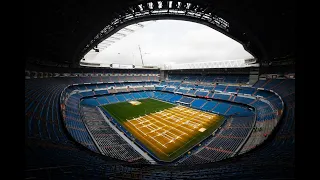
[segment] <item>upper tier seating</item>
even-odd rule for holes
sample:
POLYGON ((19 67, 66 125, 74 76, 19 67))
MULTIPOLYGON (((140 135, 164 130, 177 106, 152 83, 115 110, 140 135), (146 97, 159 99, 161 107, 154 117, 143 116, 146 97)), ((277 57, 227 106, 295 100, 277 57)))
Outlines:
POLYGON ((203 82, 212 83, 216 82, 229 83, 245 83, 249 82, 249 75, 209 75, 205 76, 197 75, 183 75, 173 74, 169 74, 168 79, 168 80, 173 81, 180 81, 195 82, 199 81, 203 82))

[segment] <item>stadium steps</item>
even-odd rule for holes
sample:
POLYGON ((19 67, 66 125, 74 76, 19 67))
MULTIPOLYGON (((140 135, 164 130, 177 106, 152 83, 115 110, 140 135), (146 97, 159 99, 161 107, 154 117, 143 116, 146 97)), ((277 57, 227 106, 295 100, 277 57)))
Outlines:
POLYGON ((258 91, 257 88, 252 94, 252 96, 255 96, 258 91))
POLYGON ((205 103, 198 108, 202 109, 202 107, 206 106, 204 105, 208 103, 207 102, 205 103))
POLYGON ((103 96, 106 100, 108 103, 109 105, 110 102, 107 98, 106 96, 103 96))
POLYGON ((255 100, 248 104, 251 105, 258 101, 256 98, 255 100))
POLYGON ((221 103, 219 102, 217 103, 216 104, 210 111, 212 111, 221 103))
POLYGON ((267 80, 262 86, 259 86, 262 88, 270 82, 273 80, 271 79, 267 80))
POLYGON ((190 102, 190 107, 191 105, 191 104, 197 99, 192 98, 194 99, 190 102))
POLYGON ((230 109, 231 109, 232 105, 230 105, 226 112, 223 114, 226 115, 227 114, 230 109))
POLYGON ((229 85, 228 83, 223 92, 227 92, 226 91, 229 85))
POLYGON ((118 102, 122 102, 116 97, 118 96, 114 96, 114 97, 118 102))
POLYGON ((103 105, 97 100, 95 101, 97 101, 99 105, 103 105))
POLYGON ((285 80, 281 81, 281 82, 277 84, 272 87, 268 88, 270 89, 273 89, 279 86, 286 81, 285 80))

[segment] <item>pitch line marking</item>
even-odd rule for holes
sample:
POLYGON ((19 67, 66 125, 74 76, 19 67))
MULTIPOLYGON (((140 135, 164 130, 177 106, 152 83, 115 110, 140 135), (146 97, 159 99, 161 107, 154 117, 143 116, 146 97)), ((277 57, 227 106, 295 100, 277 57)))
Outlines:
MULTIPOLYGON (((147 141, 148 143, 149 141, 149 144, 157 149, 167 156, 170 156, 168 154, 164 152, 156 146, 143 136, 140 136, 147 141)), ((133 129, 131 130, 135 131, 137 130, 133 129)), ((159 143, 159 142, 155 140, 155 141, 159 143)), ((160 144, 162 145, 161 142, 160 144)), ((139 134, 139 133, 138 132, 138 134, 139 134)))
MULTIPOLYGON (((171 138, 170 141, 172 138, 174 137, 172 137, 168 134, 165 133, 169 133, 176 137, 177 137, 177 135, 169 131, 173 128, 163 131, 165 132, 160 133, 161 135, 162 136, 168 139, 171 138), (165 137, 167 136, 170 138, 165 137)), ((159 136, 159 132, 157 136, 155 136, 155 137, 159 136)), ((167 127, 165 126, 164 126, 162 127, 167 127)))
MULTIPOLYGON (((176 125, 176 123, 173 123, 167 120, 167 116, 166 115, 164 119, 164 117, 160 117, 156 116, 156 117, 161 118, 165 121, 171 124, 176 125)), ((180 126, 190 131, 194 131, 181 125, 180 125, 176 127, 180 127, 180 126)), ((175 129, 176 129, 176 128, 175 127, 175 129)), ((179 131, 180 131, 180 130, 179 129, 179 131)))
MULTIPOLYGON (((198 122, 198 123, 202 124, 206 123, 211 122, 211 119, 204 119, 205 122, 202 121, 204 120, 199 120, 197 116, 194 116, 191 120, 198 122)), ((176 115, 178 116, 182 116, 182 115, 178 113, 176 112, 174 112, 180 115, 176 115)), ((201 115, 201 114, 200 113, 200 115, 201 115)))
MULTIPOLYGON (((149 117, 160 123, 164 125, 165 125, 165 124, 156 119, 151 116, 149 117)), ((184 132, 179 130, 180 129, 176 129, 175 127, 172 127, 178 131, 183 133, 184 134, 188 135, 188 134, 184 132)), ((167 121, 169 120, 162 119, 164 120, 171 124, 175 125, 177 124, 172 124, 174 123, 167 121)), ((181 125, 180 124, 180 126, 181 126, 181 125)), ((178 125, 178 127, 179 127, 179 126, 178 125)))
MULTIPOLYGON (((153 113, 140 117, 136 119, 128 120, 133 127, 142 134, 148 137, 154 141, 158 144, 166 148, 167 148, 167 144, 174 142, 178 139, 181 139, 181 136, 186 135, 190 135, 176 128, 180 127, 186 130, 193 131, 193 129, 197 127, 201 125, 208 124, 206 123, 211 122, 212 116, 205 114, 205 112, 196 111, 192 111, 186 107, 180 106, 182 107, 178 106, 161 111, 153 113), (168 140, 165 144, 160 143, 155 137, 160 136, 168 140), (145 127, 151 131, 144 133, 141 128, 141 127, 145 127), (152 133, 156 133, 159 135, 154 136, 146 135, 152 133), (171 126, 166 126, 165 122, 171 124, 171 126), (166 131, 160 133, 158 132, 162 129, 166 131), (143 126, 136 126, 140 124, 146 124, 143 126), (178 132, 183 133, 178 135, 176 133, 178 132), (154 123, 150 120, 153 120, 157 123, 154 123), (175 130, 175 133, 170 131, 175 130), (179 113, 175 111, 180 110, 179 113), (165 129, 167 127, 172 129, 165 129), (139 123, 133 123, 134 121, 139 123), (191 129, 188 127, 194 127, 191 129)), ((168 156, 175 152, 184 146, 184 145, 168 155, 156 146, 154 145, 147 139, 143 136, 140 136, 144 139, 150 143, 150 145, 158 149, 162 153, 168 156)), ((192 140, 195 138, 193 138, 186 143, 187 144, 192 140)))
MULTIPOLYGON (((154 137, 160 136, 160 135, 165 138, 171 141, 173 140, 171 139, 178 139, 181 135, 182 134, 178 135, 175 134, 169 131, 175 127, 171 127, 171 129, 167 130, 166 131, 162 133, 158 133, 158 135, 154 137), (173 137, 166 133, 169 133, 173 135, 175 136, 173 137)), ((149 117, 162 124, 163 124, 163 123, 153 118, 154 117, 146 116, 149 117)), ((187 133, 182 133, 185 134, 187 133)), ((154 139, 153 136, 152 138, 154 139)))
MULTIPOLYGON (((180 127, 180 126, 184 128, 189 130, 190 131, 194 131, 194 129, 191 129, 182 125, 185 123, 183 123, 180 125, 176 127, 180 127)), ((166 118, 168 117, 164 118, 163 119, 163 120, 168 121, 166 118)), ((187 119, 188 117, 184 118, 182 119, 187 119)), ((169 117, 168 119, 170 119, 169 117)), ((169 123, 171 123, 170 121, 169 123)))
MULTIPOLYGON (((167 148, 167 147, 157 140, 152 136, 148 136, 164 147, 167 148)), ((152 130, 151 127, 149 127, 151 124, 154 124, 152 123, 150 124, 149 124, 146 126, 144 127, 146 127, 150 130, 151 129, 152 132, 153 128, 152 130)), ((165 138, 170 140, 170 139, 163 135, 163 134, 162 132, 162 137, 166 137, 165 138)), ((138 127, 137 129, 141 132, 142 132, 138 127)), ((142 117, 140 117, 143 119, 146 119, 142 117)), ((166 133, 166 132, 167 131, 163 132, 166 133)), ((146 135, 145 133, 144 135, 146 135)))

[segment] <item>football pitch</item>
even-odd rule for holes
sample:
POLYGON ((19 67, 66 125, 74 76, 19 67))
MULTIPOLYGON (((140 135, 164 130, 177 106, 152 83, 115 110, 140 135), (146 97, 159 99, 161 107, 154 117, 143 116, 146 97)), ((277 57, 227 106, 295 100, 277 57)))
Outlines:
POLYGON ((169 162, 172 161, 181 155, 188 152, 189 149, 198 144, 209 135, 222 124, 225 117, 223 116, 198 110, 183 106, 175 105, 153 99, 140 99, 140 100, 104 105, 103 108, 128 131, 155 155, 160 160, 169 162))

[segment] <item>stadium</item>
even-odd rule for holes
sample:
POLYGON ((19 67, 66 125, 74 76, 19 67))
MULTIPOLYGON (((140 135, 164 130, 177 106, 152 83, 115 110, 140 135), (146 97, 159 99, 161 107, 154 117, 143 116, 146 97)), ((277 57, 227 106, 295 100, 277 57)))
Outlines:
MULTIPOLYGON (((98 2, 84 2, 66 1, 62 4, 51 2, 45 5, 39 2, 31 2, 25 7, 29 12, 25 18, 26 29, 25 34, 26 47, 25 74, 25 158, 24 179, 294 179, 295 158, 295 40, 294 3, 283 1, 274 7, 271 2, 256 2, 246 1, 239 3, 224 1, 191 0, 170 1, 120 0, 112 4, 108 1, 98 2), (181 63, 148 64, 148 55, 144 51, 158 48, 151 46, 138 46, 136 58, 126 44, 125 39, 139 33, 132 27, 148 29, 162 20, 174 20, 197 24, 218 32, 238 43, 252 58, 205 62, 198 61, 187 52, 178 54, 186 60, 181 63), (130 53, 130 62, 123 63, 111 57, 112 64, 94 61, 106 50, 117 46, 121 47, 130 53)), ((156 55, 165 62, 172 57, 156 55)), ((165 47, 174 43, 166 39, 165 47)), ((116 56, 124 59, 122 53, 116 52, 116 56)))

